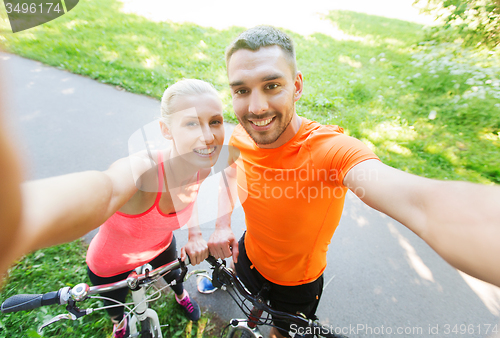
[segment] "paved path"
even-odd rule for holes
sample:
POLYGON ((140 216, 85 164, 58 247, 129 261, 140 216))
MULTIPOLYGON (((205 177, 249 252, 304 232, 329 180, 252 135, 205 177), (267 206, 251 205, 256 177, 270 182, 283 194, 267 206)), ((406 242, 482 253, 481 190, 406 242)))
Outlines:
MULTIPOLYGON (((461 274, 449 266, 422 241, 411 232, 393 220, 365 206, 353 195, 349 193, 341 223, 332 240, 328 254, 328 267, 325 272, 326 288, 318 312, 323 322, 350 331, 350 337, 430 337, 429 329, 438 326, 439 332, 435 337, 444 337, 445 328, 465 324, 474 334, 462 335, 468 337, 484 337, 488 325, 498 323, 500 308, 500 294, 499 290, 461 274), (393 334, 388 334, 389 327, 393 334)), ((128 154, 128 139, 138 128, 149 123, 159 115, 159 101, 147 97, 128 93, 89 79, 8 54, 0 54, 0 63, 8 84, 3 97, 7 97, 8 116, 15 142, 28 169, 27 177, 39 178, 90 169, 105 169, 115 160, 128 154)), ((203 186, 199 200, 203 231, 206 239, 213 230, 216 205, 215 187, 218 181, 216 177, 203 186)), ((218 313, 224 319, 239 315, 239 311, 226 294, 219 291, 212 296, 197 295, 192 280, 187 286, 201 304, 218 313)), ((233 223, 235 232, 241 235, 244 225, 244 214, 239 206, 234 212, 233 223)), ((176 231, 179 244, 186 241, 187 231, 176 231)))

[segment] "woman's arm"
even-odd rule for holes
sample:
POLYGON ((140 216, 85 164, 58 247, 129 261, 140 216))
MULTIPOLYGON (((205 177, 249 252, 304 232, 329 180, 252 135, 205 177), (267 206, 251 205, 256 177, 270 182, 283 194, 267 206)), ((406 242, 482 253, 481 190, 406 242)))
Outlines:
POLYGON ((21 221, 18 233, 13 242, 10 261, 16 259, 29 252, 42 248, 74 240, 80 237, 101 225, 108 218, 125 204, 138 190, 132 175, 131 162, 135 162, 134 168, 141 167, 146 170, 146 163, 138 157, 130 157, 121 159, 112 164, 109 169, 103 172, 97 171, 87 171, 23 183, 21 187, 23 208, 21 221))
MULTIPOLYGON (((4 127, 3 121, 0 121, 0 223, 1 227, 0 246, 0 276, 6 271, 10 263, 15 259, 12 253, 15 248, 13 239, 18 237, 20 221, 21 221, 21 198, 20 183, 22 180, 22 170, 14 149, 9 143, 9 138, 4 127)), ((0 106, 0 120, 2 120, 2 112, 0 106)))

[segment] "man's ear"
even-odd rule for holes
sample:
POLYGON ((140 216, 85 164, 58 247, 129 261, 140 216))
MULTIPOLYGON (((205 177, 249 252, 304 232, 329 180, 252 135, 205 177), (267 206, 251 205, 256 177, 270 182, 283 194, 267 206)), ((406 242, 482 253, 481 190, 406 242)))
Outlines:
POLYGON ((172 140, 173 138, 169 128, 164 121, 160 120, 159 122, 161 130, 161 132, 164 138, 165 138, 168 140, 172 140))
POLYGON ((301 98, 303 91, 303 76, 301 72, 299 71, 297 71, 297 72, 294 83, 295 90, 294 95, 294 102, 296 102, 301 98))

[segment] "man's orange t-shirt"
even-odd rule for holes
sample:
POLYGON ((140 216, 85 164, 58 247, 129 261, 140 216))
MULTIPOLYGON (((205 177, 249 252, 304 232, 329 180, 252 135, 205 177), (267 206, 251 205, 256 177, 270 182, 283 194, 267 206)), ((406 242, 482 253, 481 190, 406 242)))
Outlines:
POLYGON ((237 169, 238 193, 245 212, 247 231, 245 238, 245 247, 249 258, 256 269, 269 281, 282 285, 299 285, 311 282, 320 277, 326 267, 326 255, 331 239, 340 219, 347 189, 342 183, 345 176, 352 167, 365 160, 378 158, 368 147, 358 140, 343 134, 343 129, 337 126, 326 126, 303 118, 299 131, 289 142, 277 148, 271 149, 260 149, 240 125, 236 127, 229 143, 240 151, 240 155, 236 161, 237 169))

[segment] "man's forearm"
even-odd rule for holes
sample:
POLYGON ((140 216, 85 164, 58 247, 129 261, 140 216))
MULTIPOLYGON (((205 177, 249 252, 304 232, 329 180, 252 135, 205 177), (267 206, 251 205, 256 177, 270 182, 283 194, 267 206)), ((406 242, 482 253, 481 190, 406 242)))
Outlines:
POLYGON ((216 228, 226 228, 231 226, 231 217, 237 197, 237 181, 234 175, 227 174, 223 171, 219 186, 218 205, 218 218, 216 224, 216 228))
POLYGON ((500 186, 486 186, 462 182, 448 182, 434 181, 429 187, 427 197, 424 197, 423 206, 426 217, 424 229, 419 235, 446 260, 455 267, 467 273, 496 285, 500 287, 500 186))
POLYGON ((216 258, 221 258, 223 259, 232 256, 234 261, 237 262, 238 252, 238 243, 231 228, 231 216, 237 196, 237 185, 235 172, 237 171, 233 168, 227 168, 222 177, 219 186, 218 209, 218 217, 216 223, 216 228, 210 237, 208 244, 211 254, 216 258))

